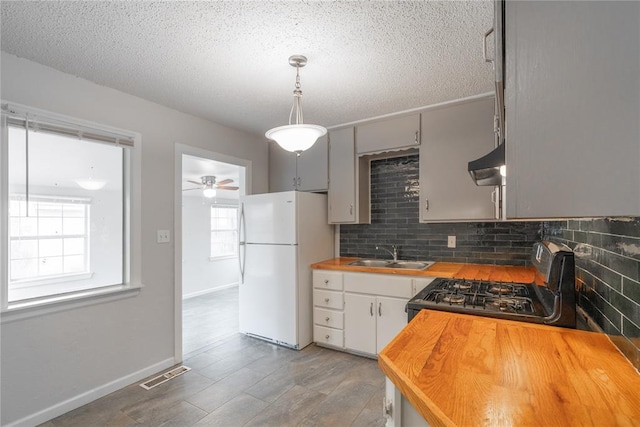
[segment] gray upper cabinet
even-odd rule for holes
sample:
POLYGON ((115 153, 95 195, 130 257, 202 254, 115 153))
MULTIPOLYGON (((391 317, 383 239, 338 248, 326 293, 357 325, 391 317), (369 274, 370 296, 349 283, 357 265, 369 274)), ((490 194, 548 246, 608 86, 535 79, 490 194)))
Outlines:
POLYGON ((296 169, 296 154, 283 149, 274 142, 269 142, 269 192, 276 192, 287 191, 296 189, 297 176, 296 169))
POLYGON ((469 161, 479 158, 492 150, 495 144, 493 125, 494 109, 494 97, 489 97, 457 104, 440 107, 422 112, 422 142, 419 153, 420 161, 420 212, 419 217, 421 222, 495 220, 495 205, 492 199, 497 196, 496 188, 476 186, 469 175, 467 165, 469 161))
POLYGON ((358 154, 370 154, 406 148, 417 148, 420 144, 420 114, 415 114, 411 115, 377 121, 364 124, 357 126, 356 131, 356 148, 358 154))
POLYGON ((354 128, 350 127, 343 129, 330 131, 329 140, 329 174, 328 209, 329 223, 335 224, 346 223, 370 223, 369 188, 369 172, 368 163, 363 159, 358 158, 355 151, 354 128))
POLYGON ((325 135, 317 141, 310 149, 305 151, 299 156, 283 149, 274 142, 269 142, 269 186, 270 192, 276 192, 293 190, 306 191, 327 191, 328 187, 328 139, 325 135))
POLYGON ((300 191, 327 191, 329 178, 328 173, 328 136, 326 135, 317 140, 315 144, 308 150, 302 153, 297 158, 297 189, 300 191))
POLYGON ((506 86, 505 90, 507 173, 507 218, 554 218, 640 215, 640 2, 518 2, 506 3, 505 32, 506 86))

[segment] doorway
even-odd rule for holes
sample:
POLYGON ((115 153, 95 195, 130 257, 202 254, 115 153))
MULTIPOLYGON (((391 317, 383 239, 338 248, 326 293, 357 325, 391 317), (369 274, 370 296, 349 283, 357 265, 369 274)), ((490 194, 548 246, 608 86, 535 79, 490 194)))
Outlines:
POLYGON ((247 184, 250 171, 250 162, 191 147, 176 144, 176 222, 175 226, 176 258, 175 329, 176 334, 175 351, 176 363, 209 349, 221 340, 238 332, 238 292, 239 276, 237 242, 237 216, 239 197, 247 193, 247 184))

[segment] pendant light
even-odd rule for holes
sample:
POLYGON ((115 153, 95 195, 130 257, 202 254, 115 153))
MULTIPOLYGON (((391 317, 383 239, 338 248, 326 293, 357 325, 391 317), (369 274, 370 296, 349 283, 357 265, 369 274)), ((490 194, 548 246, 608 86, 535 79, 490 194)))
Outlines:
POLYGON ((289 125, 277 127, 269 130, 265 134, 266 137, 275 141, 284 149, 291 152, 295 152, 298 156, 303 151, 309 149, 316 141, 319 138, 327 133, 326 128, 316 125, 304 124, 301 103, 302 92, 300 82, 299 69, 307 64, 307 57, 300 55, 294 55, 289 58, 289 64, 296 68, 296 79, 295 88, 293 92, 294 100, 289 119, 289 125), (295 124, 292 124, 292 119, 295 114, 295 124))

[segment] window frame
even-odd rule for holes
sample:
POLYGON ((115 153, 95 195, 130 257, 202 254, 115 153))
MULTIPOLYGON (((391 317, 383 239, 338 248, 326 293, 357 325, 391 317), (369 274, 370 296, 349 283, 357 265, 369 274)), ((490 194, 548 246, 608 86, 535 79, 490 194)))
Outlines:
POLYGON ((139 207, 141 193, 140 188, 140 171, 141 135, 138 133, 30 107, 1 100, 0 135, 3 142, 0 146, 0 199, 2 203, 0 214, 0 304, 1 323, 91 304, 106 300, 115 300, 137 294, 143 286, 140 280, 140 233, 141 221, 139 207), (123 147, 122 192, 122 243, 122 276, 120 282, 115 284, 9 302, 8 297, 9 275, 9 246, 10 242, 8 204, 9 199, 8 182, 8 116, 26 116, 42 119, 46 122, 57 123, 76 129, 81 137, 86 135, 90 143, 114 143, 108 140, 115 140, 115 145, 123 147), (106 135, 108 139, 99 140, 106 135), (136 209, 131 208, 135 203, 136 209))
POLYGON ((209 260, 214 261, 228 259, 234 259, 238 257, 238 240, 237 238, 239 230, 238 221, 238 206, 230 203, 225 203, 223 204, 211 204, 209 212, 209 218, 210 228, 209 232, 210 242, 209 246, 210 250, 209 255, 209 260), (235 232, 234 247, 234 252, 230 254, 220 255, 212 255, 213 233, 216 231, 228 231, 235 232), (213 228, 213 209, 217 208, 228 209, 234 209, 236 219, 235 228, 231 230, 218 230, 213 228))

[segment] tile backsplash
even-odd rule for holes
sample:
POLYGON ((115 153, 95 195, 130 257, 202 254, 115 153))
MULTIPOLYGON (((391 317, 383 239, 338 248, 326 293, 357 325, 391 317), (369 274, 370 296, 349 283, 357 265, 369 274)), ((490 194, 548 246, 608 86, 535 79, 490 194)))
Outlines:
POLYGON ((578 293, 578 304, 604 331, 634 365, 640 371, 640 217, 624 218, 580 219, 545 223, 543 234, 546 238, 564 243, 574 250, 576 262, 576 285, 578 293))
POLYGON ((371 224, 340 225, 340 252, 342 256, 389 258, 389 254, 383 250, 376 250, 377 245, 389 249, 393 245, 399 246, 399 257, 403 259, 492 264, 530 265, 530 254, 533 243, 544 238, 565 243, 576 252, 576 288, 578 292, 578 304, 612 340, 635 366, 640 371, 640 218, 575 219, 559 221, 491 222, 422 224, 418 222, 419 196, 419 182, 418 155, 371 161, 371 224), (456 235, 457 248, 447 248, 448 235, 456 235))
POLYGON ((401 259, 492 264, 529 265, 531 249, 534 242, 541 239, 544 222, 485 222, 463 223, 435 223, 429 224, 419 223, 418 217, 419 211, 419 155, 412 155, 371 161, 371 224, 347 225, 340 225, 340 255, 373 258, 390 258, 389 254, 382 249, 376 250, 377 245, 390 250, 392 245, 399 246, 399 255, 401 259), (456 236, 456 248, 447 248, 447 238, 451 235, 456 236))

